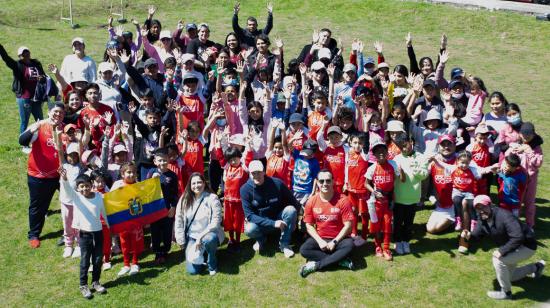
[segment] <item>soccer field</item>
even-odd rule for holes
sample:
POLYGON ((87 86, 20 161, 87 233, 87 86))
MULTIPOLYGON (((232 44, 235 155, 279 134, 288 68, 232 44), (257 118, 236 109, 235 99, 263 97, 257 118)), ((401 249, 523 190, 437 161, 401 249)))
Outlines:
MULTIPOLYGON (((491 261, 493 245, 488 239, 474 245, 472 253, 464 257, 457 252, 457 232, 434 236, 426 233, 425 226, 431 207, 416 213, 411 255, 397 256, 392 263, 374 257, 373 241, 355 251, 352 258, 359 268, 355 271, 338 270, 312 274, 305 279, 298 274, 299 268, 305 261, 300 255, 288 260, 272 246, 265 257, 254 255, 251 240, 245 240, 241 254, 230 254, 223 245, 219 251, 219 273, 215 276, 188 276, 182 263, 183 255, 174 245, 166 266, 154 266, 154 255, 147 251, 141 256, 141 270, 137 275, 117 279, 116 275, 123 263, 120 254, 114 257, 112 270, 102 273, 101 282, 109 289, 106 295, 97 295, 90 302, 83 299, 78 291, 79 259, 62 259, 62 248, 55 245, 62 232, 58 198, 54 197, 42 236, 42 247, 30 250, 27 241, 28 219, 28 193, 26 179, 27 158, 18 145, 19 118, 14 95, 11 91, 12 73, 2 62, 0 66, 0 235, 0 306, 12 307, 31 306, 211 306, 437 306, 487 307, 498 304, 486 297, 485 292, 497 285, 491 261)), ((269 37, 284 39, 286 62, 298 55, 303 45, 309 44, 313 29, 331 28, 334 38, 344 41, 346 61, 354 38, 365 41, 365 53, 374 57, 373 41, 383 41, 386 60, 392 67, 398 64, 409 66, 405 41, 406 32, 411 32, 417 58, 429 56, 436 60, 441 33, 446 33, 449 39, 446 78, 452 67, 463 67, 468 74, 481 77, 490 92, 497 90, 503 92, 509 101, 520 105, 524 119, 534 123, 538 134, 547 139, 542 151, 550 154, 550 112, 547 107, 550 100, 546 91, 550 82, 550 23, 536 21, 534 17, 511 13, 467 10, 449 6, 388 0, 289 1, 274 1, 274 27, 269 37)), ((101 62, 108 35, 106 27, 111 0, 74 0, 75 22, 81 26, 74 30, 59 20, 62 1, 2 0, 0 10, 0 42, 14 59, 18 46, 30 47, 32 55, 46 68, 49 63, 60 65, 64 56, 71 53, 71 38, 79 36, 86 40, 86 51, 97 63, 101 62)), ((187 1, 165 0, 154 2, 158 9, 155 15, 166 29, 174 30, 178 21, 210 24, 212 41, 223 43, 231 25, 234 3, 229 1, 187 1)), ((550 164, 545 163, 540 170, 537 200, 537 220, 535 229, 540 245, 532 260, 544 259, 550 262, 550 164)), ((539 280, 526 279, 513 285, 514 301, 499 304, 510 306, 530 306, 550 302, 550 275, 547 271, 539 280)), ((267 14, 264 1, 242 1, 239 21, 243 27, 247 16, 257 16, 260 29, 264 26, 267 14)), ((145 20, 149 1, 129 0, 124 12, 127 19, 145 20)), ((128 22, 124 27, 135 34, 135 27, 128 22)))

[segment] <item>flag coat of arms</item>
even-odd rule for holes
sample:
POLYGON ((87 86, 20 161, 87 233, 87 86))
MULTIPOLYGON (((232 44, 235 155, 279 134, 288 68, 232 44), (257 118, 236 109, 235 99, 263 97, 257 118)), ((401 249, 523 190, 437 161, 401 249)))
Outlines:
POLYGON ((122 187, 113 191, 109 192, 104 195, 104 203, 111 232, 118 233, 140 226, 152 223, 166 216, 168 212, 166 208, 162 192, 159 178, 155 177, 144 181, 122 187))

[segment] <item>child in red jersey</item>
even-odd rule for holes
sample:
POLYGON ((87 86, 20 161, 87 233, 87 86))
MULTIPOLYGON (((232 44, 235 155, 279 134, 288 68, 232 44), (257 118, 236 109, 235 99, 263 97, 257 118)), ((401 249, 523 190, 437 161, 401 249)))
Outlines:
MULTIPOLYGON (((349 136, 350 148, 346 156, 345 173, 345 182, 343 191, 347 193, 353 208, 354 214, 354 220, 352 226, 352 237, 357 236, 358 232, 357 226, 358 224, 358 216, 360 214, 362 226, 361 237, 364 241, 368 233, 369 216, 366 202, 369 197, 369 192, 366 188, 365 183, 366 179, 365 174, 368 168, 368 155, 363 151, 366 141, 365 136, 357 133, 349 136)), ((361 241, 356 241, 357 244, 361 244, 361 241)))
MULTIPOLYGON (((138 258, 144 247, 144 241, 143 230, 140 225, 119 233, 124 265, 117 275, 122 276, 127 274, 134 275, 139 272, 138 258), (132 256, 131 264, 130 263, 130 256, 132 256)), ((137 168, 135 164, 131 162, 129 162, 122 165, 120 171, 121 179, 113 183, 111 190, 115 190, 124 186, 136 183, 137 179, 137 168)))
MULTIPOLYGON (((349 146, 345 145, 342 141, 343 137, 342 132, 339 126, 332 126, 327 130, 328 140, 328 144, 325 140, 323 134, 317 134, 317 142, 319 146, 319 150, 323 153, 323 166, 331 172, 333 176, 333 183, 335 191, 342 194, 342 190, 345 180, 345 161, 346 155, 349 150, 349 146)), ((329 122, 327 117, 320 130, 324 131, 329 122)))
POLYGON ((330 111, 327 107, 328 101, 326 96, 323 91, 315 91, 312 98, 313 104, 313 110, 311 110, 307 104, 308 100, 304 100, 303 113, 307 118, 307 122, 309 130, 309 137, 314 140, 316 140, 318 131, 319 132, 324 135, 324 131, 321 131, 321 128, 327 116, 329 119, 333 116, 330 111))
POLYGON ((248 179, 248 164, 253 160, 253 152, 249 150, 251 146, 249 139, 248 147, 244 149, 244 158, 242 151, 236 147, 231 146, 221 155, 221 145, 218 143, 218 157, 221 157, 220 162, 224 170, 223 174, 224 188, 224 216, 223 220, 224 226, 224 230, 229 232, 229 238, 228 249, 237 252, 240 250, 240 236, 244 229, 244 213, 240 196, 240 188, 248 179))
POLYGON ((374 235, 376 256, 381 257, 389 261, 393 260, 392 254, 389 248, 391 239, 392 227, 392 219, 393 215, 392 210, 394 183, 396 176, 403 182, 405 177, 394 161, 387 159, 388 152, 387 147, 382 141, 373 145, 371 149, 376 160, 376 162, 370 166, 365 174, 366 179, 365 186, 367 190, 371 193, 375 200, 374 205, 378 222, 371 222, 371 231, 374 235))
POLYGON ((205 141, 202 136, 200 126, 197 121, 190 121, 187 127, 187 130, 183 130, 179 137, 181 144, 185 143, 181 150, 183 156, 186 164, 190 169, 191 173, 196 172, 203 174, 204 172, 204 163, 203 152, 205 141))
MULTIPOLYGON (((485 174, 497 169, 499 166, 494 166, 483 168, 478 167, 476 164, 471 164, 472 158, 471 152, 463 151, 457 155, 456 161, 456 165, 451 165, 431 157, 433 162, 445 168, 446 173, 450 174, 453 185, 452 196, 457 222, 457 229, 462 230, 470 230, 474 229, 477 222, 477 218, 473 206, 475 181, 481 178, 482 174, 485 174)), ((459 247, 458 251, 464 254, 468 253, 468 244, 464 238, 460 236, 459 247)))
POLYGON ((289 180, 287 175, 290 158, 290 153, 289 153, 286 135, 286 132, 284 128, 284 123, 279 123, 279 127, 272 126, 271 131, 270 138, 270 142, 268 150, 266 154, 267 161, 266 168, 266 174, 267 176, 279 178, 281 180, 288 186, 288 180, 289 180), (280 136, 275 137, 275 132, 277 128, 280 128, 280 136))
MULTIPOLYGON (((110 260, 111 256, 112 249, 112 242, 111 235, 109 227, 106 222, 106 218, 102 216, 100 218, 102 224, 103 242, 103 261, 102 270, 106 271, 111 269, 112 267, 110 260)), ((95 170, 91 172, 90 177, 92 181, 92 190, 103 195, 110 191, 107 183, 110 182, 110 175, 100 170, 95 170)))
MULTIPOLYGON (((491 162, 491 155, 489 147, 487 144, 487 140, 489 131, 486 125, 480 124, 475 130, 475 135, 474 142, 469 144, 465 149, 472 154, 472 160, 480 167, 488 167, 491 162)), ((474 189, 474 195, 489 195, 488 175, 484 175, 481 179, 477 180, 474 189)))
POLYGON ((177 126, 180 128, 187 128, 190 121, 197 121, 202 130, 204 126, 204 113, 206 100, 203 96, 201 91, 198 91, 198 80, 196 76, 191 73, 186 73, 183 77, 183 82, 182 91, 179 92, 176 101, 178 102, 177 115, 177 126))
POLYGON ((388 147, 388 159, 391 160, 397 155, 401 154, 401 150, 397 145, 395 141, 398 136, 406 134, 403 122, 396 120, 392 120, 387 123, 385 138, 385 142, 388 147))

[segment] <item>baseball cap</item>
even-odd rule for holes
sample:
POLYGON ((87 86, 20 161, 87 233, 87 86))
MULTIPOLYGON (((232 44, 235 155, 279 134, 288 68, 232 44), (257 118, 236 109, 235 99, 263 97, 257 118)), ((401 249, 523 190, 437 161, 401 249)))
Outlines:
POLYGON ((25 46, 20 46, 22 47, 19 47, 17 51, 17 55, 20 56, 22 55, 24 51, 29 51, 30 53, 30 49, 29 48, 25 46))
POLYGON ((160 32, 159 39, 167 38, 171 39, 171 32, 168 30, 163 30, 160 32))
POLYGON ((347 72, 352 71, 355 73, 357 72, 357 69, 355 65, 350 63, 349 63, 345 65, 343 69, 343 72, 347 72))
POLYGON ((457 67, 458 68, 453 68, 451 71, 451 79, 455 79, 459 77, 463 76, 464 72, 465 71, 461 68, 457 67))
POLYGON ((337 133, 341 135, 342 135, 342 132, 339 126, 332 126, 328 129, 327 134, 328 135, 332 133, 337 133))
POLYGON ((184 64, 185 63, 189 61, 194 61, 195 57, 194 55, 189 53, 186 53, 181 56, 181 60, 184 64))
POLYGON ((188 72, 184 74, 182 78, 183 82, 185 83, 186 80, 192 82, 192 78, 193 80, 194 78, 195 82, 198 82, 198 80, 197 76, 191 73, 192 72, 188 72))
POLYGON ((434 80, 427 78, 429 79, 424 80, 423 87, 424 88, 425 88, 429 86, 434 87, 432 88, 436 88, 436 84, 434 80))
POLYGON ((245 139, 243 135, 244 134, 233 134, 229 139, 229 143, 231 144, 244 146, 245 144, 245 139))
POLYGON ((309 138, 303 145, 302 149, 299 154, 303 156, 309 156, 313 154, 317 149, 317 147, 318 147, 316 142, 310 139, 309 138))
POLYGON ((78 143, 74 142, 72 142, 67 146, 66 151, 67 154, 78 153, 80 152, 78 143))
POLYGON ((99 64, 98 68, 98 72, 102 73, 108 71, 113 71, 113 69, 112 65, 108 62, 103 62, 99 64))
POLYGON ((530 122, 526 122, 521 125, 520 132, 523 135, 533 135, 535 134, 535 130, 534 125, 530 122))
POLYGON ((87 150, 82 153, 81 158, 82 163, 86 165, 87 164, 90 162, 92 157, 97 156, 97 151, 94 149, 90 150, 87 150))
POLYGON ((454 88, 456 86, 462 86, 463 88, 464 84, 461 80, 453 80, 449 83, 448 88, 449 90, 454 88))
POLYGON ((489 133, 489 131, 486 125, 479 125, 475 130, 475 134, 485 134, 489 133))
POLYGON ((144 67, 147 68, 153 65, 157 65, 158 67, 158 63, 157 60, 153 58, 151 58, 147 59, 144 63, 144 67))
POLYGON ((437 109, 433 108, 427 113, 426 119, 424 121, 424 126, 426 122, 430 120, 437 120, 442 121, 442 116, 440 112, 437 109))
POLYGON ((318 61, 314 62, 311 66, 311 68, 313 71, 322 70, 326 69, 325 65, 320 61, 318 61))
POLYGON ((300 123, 304 124, 303 118, 301 114, 299 113, 294 113, 290 116, 289 123, 300 123))
POLYGON ((284 94, 284 93, 281 92, 277 94, 277 100, 278 104, 280 102, 286 102, 286 98, 284 94))
POLYGON ((197 25, 194 23, 188 23, 186 26, 186 30, 188 31, 192 29, 197 30, 197 25))
POLYGON ((371 148, 372 152, 374 153, 377 148, 379 147, 383 147, 387 148, 387 146, 382 140, 378 140, 376 141, 375 141, 371 148))
POLYGON ((252 160, 254 161, 251 161, 248 167, 248 169, 250 173, 261 171, 263 172, 264 171, 264 167, 261 161, 257 160, 252 160))
POLYGON ((387 123, 387 127, 386 131, 389 132, 405 132, 403 122, 396 120, 392 120, 387 123))
POLYGON ((438 138, 438 144, 440 144, 444 141, 449 141, 454 144, 456 144, 456 138, 454 136, 447 134, 443 135, 438 138))
POLYGON ((378 64, 378 69, 384 68, 388 68, 389 70, 389 66, 386 62, 382 62, 378 64))
POLYGON ((74 76, 73 79, 70 80, 70 83, 81 82, 88 82, 86 78, 83 75, 79 74, 78 76, 74 76))
POLYGON ((119 42, 117 40, 113 39, 107 42, 106 47, 108 49, 118 48, 119 46, 119 42))
POLYGON ((78 43, 84 44, 84 39, 80 37, 75 37, 72 41, 71 45, 74 45, 75 42, 80 42, 78 43))
POLYGON ((113 153, 116 154, 120 152, 128 152, 124 144, 118 143, 120 144, 115 145, 115 147, 113 149, 113 153))
POLYGON ((473 203, 474 207, 479 204, 480 205, 488 206, 491 205, 492 202, 489 196, 485 195, 477 195, 474 199, 473 203))
POLYGON ((67 124, 69 125, 65 125, 64 130, 65 134, 66 133, 71 129, 75 129, 76 131, 77 127, 75 124, 67 124))
POLYGON ((329 59, 331 58, 331 53, 330 49, 326 48, 320 48, 317 53, 318 59, 326 58, 329 59))
POLYGON ((365 67, 368 64, 375 64, 375 62, 374 58, 369 56, 369 57, 366 58, 364 65, 365 67))

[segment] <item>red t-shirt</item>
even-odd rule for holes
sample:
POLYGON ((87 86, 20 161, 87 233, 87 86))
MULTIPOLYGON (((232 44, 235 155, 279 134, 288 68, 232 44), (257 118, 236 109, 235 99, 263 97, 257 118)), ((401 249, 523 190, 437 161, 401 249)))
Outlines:
MULTIPOLYGON (((452 181, 450 174, 446 173, 445 168, 441 167, 436 164, 432 164, 430 171, 432 181, 435 187, 437 193, 439 204, 441 208, 449 208, 453 206, 452 197, 452 190, 453 186, 452 181)), ((455 157, 445 162, 451 164, 455 164, 455 157)))
POLYGON ((248 179, 248 173, 245 169, 242 164, 236 167, 234 167, 228 164, 224 172, 224 200, 231 201, 241 201, 240 190, 241 186, 245 184, 248 179))
POLYGON ((204 146, 200 140, 196 140, 188 139, 187 142, 187 150, 185 154, 184 159, 186 164, 191 170, 191 172, 195 172, 204 173, 204 163, 203 152, 204 146))
MULTIPOLYGON (((393 193, 394 187, 395 175, 399 176, 399 170, 395 162, 391 160, 389 160, 382 165, 375 163, 368 168, 365 177, 372 182, 374 189, 381 191, 386 194, 389 193, 393 193)), ((376 200, 376 204, 382 205, 387 204, 389 200, 385 195, 383 200, 376 200)))
POLYGON ((317 140, 317 134, 324 122, 324 119, 326 115, 326 112, 322 111, 324 112, 313 111, 309 116, 307 121, 309 130, 309 137, 314 140, 317 140))
POLYGON ((178 127, 188 128, 187 127, 190 121, 197 121, 202 129, 204 128, 204 105, 201 99, 198 95, 194 95, 187 97, 183 95, 179 97, 178 103, 181 108, 182 106, 183 123, 179 123, 179 117, 177 117, 178 124, 177 122, 178 127))
POLYGON ((316 194, 308 200, 305 206, 304 215, 303 219, 305 223, 314 224, 320 237, 325 238, 335 238, 343 228, 346 221, 353 221, 353 213, 352 206, 347 196, 336 193, 330 201, 324 201, 320 198, 320 194, 316 194))
POLYGON ((397 145, 392 141, 388 146, 388 160, 391 160, 398 155, 401 154, 401 151, 397 145))
POLYGON ((180 157, 179 157, 174 161, 172 161, 168 163, 168 169, 172 171, 177 175, 178 181, 178 197, 182 195, 184 191, 187 184, 187 182, 191 173, 192 173, 189 167, 185 164, 184 160, 180 157))
POLYGON ((451 173, 451 177, 453 184, 453 188, 460 190, 462 192, 467 192, 472 193, 474 192, 475 180, 476 180, 473 173, 470 168, 463 170, 461 168, 457 168, 451 173))
POLYGON ((348 191, 355 193, 366 193, 367 191, 365 184, 366 179, 365 176, 367 170, 369 166, 368 164, 368 160, 365 160, 361 154, 351 150, 349 150, 346 162, 346 167, 348 183, 348 191))
POLYGON ((77 122, 77 127, 82 130, 84 130, 84 126, 83 118, 88 117, 91 122, 94 123, 96 118, 99 118, 99 126, 93 126, 92 124, 91 133, 91 140, 95 148, 100 152, 101 150, 101 140, 104 134, 105 127, 108 126, 114 125, 116 121, 116 116, 115 118, 114 111, 109 106, 99 103, 96 109, 92 109, 89 104, 81 110, 81 112, 77 122), (113 114, 111 118, 110 122, 106 122, 104 115, 108 112, 113 114))
POLYGON ((266 175, 271 177, 275 177, 281 180, 287 185, 288 183, 288 177, 289 157, 286 158, 283 156, 280 157, 272 153, 267 160, 266 175))
POLYGON ((344 146, 339 146, 334 148, 329 146, 325 149, 324 153, 323 162, 323 167, 327 169, 332 173, 333 177, 334 185, 337 187, 342 187, 345 181, 345 171, 346 161, 345 163, 346 153, 344 146))
POLYGON ((472 156, 472 160, 479 166, 482 167, 486 167, 490 165, 491 159, 489 149, 487 145, 485 144, 480 145, 476 143, 475 142, 472 146, 471 152, 472 156))
POLYGON ((36 140, 32 144, 32 148, 28 162, 28 175, 38 178, 58 178, 59 176, 58 172, 59 164, 58 152, 57 152, 52 132, 53 132, 52 126, 48 123, 43 123, 36 132, 37 136, 36 140))

